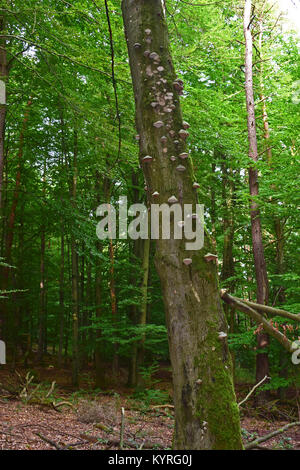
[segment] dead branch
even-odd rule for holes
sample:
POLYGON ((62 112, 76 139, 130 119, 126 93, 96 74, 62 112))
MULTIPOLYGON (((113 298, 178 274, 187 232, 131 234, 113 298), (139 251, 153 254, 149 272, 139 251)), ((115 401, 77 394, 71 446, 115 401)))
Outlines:
MULTIPOLYGON (((300 322, 300 314, 297 315, 287 311, 264 305, 255 303, 247 300, 241 299, 238 298, 234 296, 229 296, 233 299, 243 303, 259 311, 273 315, 281 316, 295 321, 300 322)), ((222 293, 221 296, 222 298, 222 293)))
POLYGON ((273 327, 268 321, 268 320, 248 305, 242 301, 238 300, 230 295, 224 290, 221 290, 221 296, 222 300, 232 307, 237 309, 245 313, 251 317, 258 324, 263 326, 264 330, 277 340, 287 351, 291 353, 294 351, 293 347, 293 343, 280 332, 273 327))
POLYGON ((45 442, 51 445, 57 449, 55 450, 62 450, 65 448, 61 446, 54 441, 53 441, 39 433, 35 433, 35 435, 36 435, 45 442))
POLYGON ((164 404, 166 405, 156 405, 151 407, 152 409, 163 408, 169 408, 174 409, 174 405, 168 404, 164 404))
POLYGON ((60 411, 57 409, 62 406, 68 406, 74 409, 75 409, 74 405, 72 403, 65 401, 63 401, 58 403, 52 402, 51 404, 56 411, 60 411))
POLYGON ((245 450, 249 450, 254 448, 256 447, 263 442, 265 442, 270 439, 280 434, 285 432, 292 427, 300 425, 300 420, 296 422, 290 423, 279 429, 257 439, 253 441, 246 445, 245 446, 245 450))
POLYGON ((239 403, 238 404, 239 407, 244 403, 247 401, 257 388, 265 382, 270 377, 266 376, 264 378, 253 387, 245 398, 239 403))

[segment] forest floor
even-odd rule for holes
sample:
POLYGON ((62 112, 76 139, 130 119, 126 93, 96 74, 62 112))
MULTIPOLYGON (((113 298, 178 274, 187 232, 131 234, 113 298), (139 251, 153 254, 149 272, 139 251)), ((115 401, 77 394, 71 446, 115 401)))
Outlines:
MULTIPOLYGON (((119 384, 115 384, 108 392, 95 391, 92 387, 92 375, 87 370, 83 375, 79 390, 73 391, 70 385, 70 371, 66 369, 57 369, 52 366, 35 369, 37 377, 23 389, 23 394, 16 396, 16 390, 21 390, 20 383, 21 379, 26 382, 24 371, 19 370, 20 376, 11 373, 7 370, 0 370, 0 450, 19 450, 66 449, 83 450, 108 449, 113 450, 120 449, 121 411, 124 407, 124 422, 123 449, 171 449, 174 421, 172 404, 171 375, 168 367, 162 366, 157 373, 152 387, 138 394, 124 386, 124 374, 119 376, 119 384), (56 381, 55 388, 51 390, 52 381, 56 381)), ((290 399, 284 406, 275 399, 262 409, 255 409, 251 398, 243 407, 241 421, 245 443, 270 433, 293 421, 297 421, 297 408, 290 399)), ((260 445, 265 448, 282 450, 287 449, 300 450, 300 427, 295 427, 260 445)), ((244 398, 252 387, 249 383, 237 386, 238 401, 244 398)))

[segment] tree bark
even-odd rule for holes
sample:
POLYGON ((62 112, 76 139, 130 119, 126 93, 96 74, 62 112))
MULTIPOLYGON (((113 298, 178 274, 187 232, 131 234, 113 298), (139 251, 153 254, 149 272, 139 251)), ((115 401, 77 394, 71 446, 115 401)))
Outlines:
MULTIPOLYGON (((234 218, 234 185, 233 172, 232 168, 227 168, 226 156, 223 156, 223 161, 221 165, 222 171, 222 188, 223 210, 223 231, 224 235, 223 250, 223 261, 221 273, 221 280, 229 291, 230 292, 234 292, 234 281, 231 279, 234 275, 234 261, 233 256, 234 234, 235 225, 234 218)), ((235 331, 235 310, 225 303, 224 308, 225 314, 230 326, 230 331, 233 335, 235 331)), ((233 365, 233 370, 235 373, 235 354, 232 350, 231 354, 233 365)))
MULTIPOLYGON (((141 302, 139 316, 139 322, 138 324, 142 327, 146 326, 147 320, 148 292, 149 266, 149 261, 151 241, 149 236, 149 238, 143 241, 143 252, 142 271, 143 275, 141 289, 141 302)), ((144 363, 145 343, 146 337, 144 333, 138 346, 137 355, 137 361, 136 368, 137 378, 136 383, 142 386, 143 380, 139 369, 144 363)))
MULTIPOLYGON (((78 330, 79 318, 79 307, 78 264, 77 244, 75 234, 72 232, 71 249, 72 271, 72 307, 73 311, 72 322, 72 328, 73 332, 72 341, 72 385, 77 388, 79 384, 79 334, 78 330)), ((72 176, 72 190, 71 194, 72 198, 72 205, 74 212, 76 209, 77 185, 77 174, 78 172, 77 167, 78 137, 77 130, 75 127, 74 132, 74 146, 72 176)))
MULTIPOLYGON (((39 316, 39 329, 38 344, 37 361, 40 362, 42 361, 45 347, 45 341, 46 317, 45 286, 45 250, 46 246, 45 237, 45 226, 44 221, 41 225, 41 239, 40 270, 40 293, 39 316)), ((46 168, 46 164, 44 161, 43 180, 43 200, 45 197, 46 168)), ((45 201, 42 203, 45 204, 45 201)))
MULTIPOLYGON (((5 103, 1 104, 0 102, 0 210, 2 207, 2 198, 3 182, 4 160, 5 157, 4 152, 5 127, 6 113, 6 90, 5 92, 5 103)), ((6 50, 6 43, 5 38, 0 38, 0 79, 6 85, 8 77, 7 57, 6 50)), ((3 15, 0 15, 0 34, 5 32, 5 19, 3 15)))
MULTIPOLYGON (((208 237, 205 237, 205 246, 202 250, 186 252, 184 240, 158 240, 156 244, 156 265, 162 285, 173 375, 175 415, 174 449, 242 449, 239 415, 232 382, 232 365, 226 339, 219 339, 219 332, 228 331, 218 292, 216 265, 205 261, 204 255, 212 249, 208 237), (192 257, 192 265, 184 266, 183 259, 192 257)), ((183 174, 175 170, 174 164, 169 158, 186 150, 185 141, 178 136, 183 124, 177 85, 173 84, 176 77, 170 53, 167 28, 161 0, 123 0, 122 7, 136 106, 136 123, 140 141, 140 160, 148 189, 148 201, 154 203, 153 191, 159 192, 159 197, 154 200, 160 203, 166 202, 174 194, 182 206, 186 203, 197 204, 196 191, 193 186, 194 177, 190 158, 183 161, 186 170, 183 174), (145 44, 146 34, 151 40, 150 50, 158 55, 158 60, 153 61, 147 52, 149 46, 145 44), (142 159, 147 155, 154 157, 151 163, 145 163, 142 159), (164 126, 158 129, 152 125, 160 119, 164 126), (166 107, 166 93, 173 93, 166 107), (150 104, 158 100, 160 104, 154 109, 150 104), (168 136, 167 143, 162 144, 162 135, 168 136), (169 129, 175 132, 174 136, 168 133, 169 129)))
MULTIPOLYGON (((251 10, 252 4, 251 0, 245 0, 244 17, 244 34, 246 46, 245 57, 245 85, 247 112, 248 138, 249 142, 249 157, 252 161, 249 167, 249 182, 251 201, 251 220, 252 242, 257 290, 257 303, 263 304, 267 304, 269 295, 268 278, 264 253, 260 215, 260 212, 257 200, 259 194, 258 173, 256 166, 258 159, 258 151, 255 112, 255 107, 253 85, 253 41, 251 29, 251 10)), ((258 353, 256 357, 256 381, 259 382, 264 377, 269 375, 269 362, 267 353, 258 353)), ((258 334, 258 349, 265 348, 269 345, 269 337, 265 334, 258 334)), ((258 396, 258 401, 263 401, 266 397, 266 392, 261 392, 258 396)))
MULTIPOLYGON (((96 312, 96 317, 98 324, 96 332, 95 360, 96 376, 96 387, 98 388, 105 389, 107 385, 106 380, 104 364, 102 356, 101 343, 102 334, 101 330, 100 323, 102 316, 102 309, 101 305, 102 299, 102 286, 101 265, 101 261, 100 254, 101 256, 102 246, 101 241, 97 241, 97 249, 99 256, 96 260, 95 283, 95 290, 96 312)), ((96 174, 96 188, 97 205, 100 204, 100 194, 101 188, 99 171, 96 174)))

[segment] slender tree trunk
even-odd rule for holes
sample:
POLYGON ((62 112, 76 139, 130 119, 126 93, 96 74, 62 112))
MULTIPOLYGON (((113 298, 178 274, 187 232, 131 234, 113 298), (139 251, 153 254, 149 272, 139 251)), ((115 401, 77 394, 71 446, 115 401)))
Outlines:
MULTIPOLYGON (((174 449, 242 449, 239 415, 232 382, 232 365, 226 339, 220 332, 228 331, 219 296, 216 267, 214 263, 205 261, 204 257, 207 252, 212 250, 209 239, 205 236, 205 248, 197 251, 186 251, 184 240, 158 240, 156 244, 156 265, 162 285, 173 375, 175 414, 175 426, 174 449), (192 264, 186 266, 182 261, 187 258, 192 258, 192 264)), ((170 53, 167 28, 161 0, 123 0, 122 7, 136 106, 136 123, 140 140, 140 160, 148 189, 149 202, 167 202, 172 195, 176 196, 182 206, 186 203, 197 204, 197 195, 193 185, 194 179, 191 160, 182 161, 186 169, 184 173, 177 171, 170 157, 186 151, 186 144, 179 134, 183 124, 177 89, 181 88, 181 84, 177 82, 170 53), (152 157, 152 161, 146 164, 143 158, 148 155, 152 157), (153 123, 162 120, 162 127, 156 128, 153 123), (160 104, 153 108, 150 104, 159 100, 160 104), (159 193, 158 197, 151 196, 154 191, 159 193), (151 40, 151 45, 145 42, 146 37, 151 40), (168 136, 166 142, 163 136, 168 136)))
MULTIPOLYGON (((4 161, 5 157, 4 152, 5 127, 6 113, 6 89, 4 92, 4 103, 0 102, 0 210, 2 207, 2 197, 3 183, 4 161)), ((5 38, 0 38, 0 80, 6 85, 8 78, 8 72, 6 52, 6 43, 5 38)), ((5 19, 3 15, 0 15, 0 34, 5 32, 5 19)), ((2 86, 1 89, 2 92, 2 86)))
MULTIPOLYGON (((74 232, 72 232, 71 249, 72 271, 72 307, 73 311, 72 322, 72 332, 73 330, 72 339, 72 385, 77 388, 79 384, 79 333, 78 327, 79 321, 79 307, 78 264, 78 259, 76 238, 74 232)), ((77 129, 75 127, 74 132, 74 146, 72 176, 72 206, 74 213, 76 209, 77 183, 77 165, 78 143, 77 129)))
MULTIPOLYGON (((46 296, 45 287, 45 251, 46 247, 45 236, 45 225, 46 224, 42 223, 41 228, 41 239, 40 270, 40 293, 39 316, 39 323, 38 344, 37 361, 40 362, 42 361, 45 348, 45 343, 46 337, 45 333, 46 327, 46 310, 45 294, 46 296)), ((44 162, 43 177, 43 204, 45 204, 45 199, 46 185, 45 187, 46 179, 46 162, 44 162)))
POLYGON ((45 227, 46 226, 42 225, 41 230, 41 239, 40 270, 40 293, 39 316, 39 330, 38 345, 37 362, 41 362, 43 357, 45 342, 45 319, 46 321, 45 314, 45 227))
POLYGON ((64 258, 65 254, 65 249, 64 224, 62 221, 61 226, 61 232, 60 255, 60 272, 59 295, 59 337, 58 360, 58 364, 60 368, 62 364, 63 345, 64 331, 64 286, 64 280, 65 262, 64 258))
MULTIPOLYGON (((143 255, 142 270, 143 276, 141 288, 141 297, 140 314, 139 323, 140 327, 145 327, 147 320, 148 294, 149 263, 150 251, 151 242, 150 237, 143 241, 143 255)), ((139 369, 144 363, 144 353, 145 341, 146 337, 143 333, 139 346, 138 344, 137 364, 136 366, 137 378, 136 382, 141 385, 143 381, 139 369)))
MULTIPOLYGON (((64 216, 65 215, 61 214, 60 227, 60 271, 59 294, 59 334, 58 357, 58 366, 62 367, 63 349, 64 338, 65 320, 65 225, 64 216)), ((61 169, 65 169, 67 164, 66 155, 65 127, 64 118, 64 109, 61 105, 60 112, 61 142, 61 150, 60 165, 61 169)), ((61 205, 63 208, 64 185, 63 178, 60 183, 60 195, 61 205)))
POLYGON ((215 175, 216 171, 217 151, 214 152, 214 157, 215 161, 211 164, 212 169, 212 173, 213 179, 210 191, 211 193, 211 213, 212 233, 212 244, 214 249, 216 250, 216 193, 215 189, 216 177, 215 175))
MULTIPOLYGON (((130 387, 136 387, 137 383, 137 344, 135 341, 132 345, 129 361, 128 368, 128 380, 127 385, 130 387)), ((129 263, 136 264, 141 257, 141 250, 142 240, 140 239, 129 241, 129 263)), ((130 203, 133 204, 137 203, 141 201, 141 197, 139 189, 139 175, 137 171, 133 171, 131 175, 132 193, 130 203)), ((137 305, 129 305, 128 315, 132 325, 136 325, 138 320, 138 309, 137 305)), ((134 270, 131 270, 129 277, 129 282, 132 287, 137 288, 138 286, 138 280, 136 277, 134 270)))
MULTIPOLYGON (((101 256, 102 246, 101 241, 97 241, 97 249, 99 256, 96 260, 95 285, 96 316, 98 324, 96 332, 95 362, 96 372, 96 387, 98 388, 105 389, 107 385, 106 380, 104 364, 102 354, 102 333, 100 323, 102 316, 102 309, 101 305, 102 301, 102 288, 101 261, 100 254, 101 256)), ((101 203, 100 202, 100 190, 101 186, 100 181, 100 176, 98 172, 96 174, 96 186, 97 204, 101 203)))
MULTIPOLYGON (((115 285, 115 277, 114 264, 115 262, 114 247, 112 239, 109 239, 109 247, 110 269, 110 283, 109 281, 110 287, 111 308, 112 314, 112 321, 115 327, 117 326, 117 303, 115 285)), ((112 368, 113 372, 113 376, 118 374, 119 367, 118 344, 114 344, 114 349, 113 366, 112 368)))
MULTIPOLYGON (((257 303, 263 304, 267 304, 269 295, 268 278, 264 253, 260 215, 257 199, 259 194, 258 173, 256 166, 258 159, 258 152, 255 113, 255 107, 253 85, 253 41, 251 29, 251 10, 252 4, 251 0, 245 0, 244 17, 244 33, 246 45, 245 60, 245 84, 247 111, 248 137, 249 143, 249 156, 253 163, 249 168, 249 181, 251 200, 251 218, 252 240, 257 290, 257 303)), ((269 374, 269 362, 267 353, 258 353, 256 357, 256 377, 257 383, 269 374)), ((268 347, 269 343, 269 338, 267 334, 262 333, 258 335, 258 348, 261 349, 268 347)), ((258 396, 258 401, 263 401, 266 397, 266 393, 261 392, 258 396)))
MULTIPOLYGON (((227 281, 234 276, 234 262, 233 255, 234 233, 235 226, 234 219, 234 181, 232 168, 227 168, 226 161, 223 161, 222 165, 222 188, 223 210, 223 230, 224 234, 223 251, 223 261, 221 273, 221 281, 224 282, 229 292, 233 293, 235 284, 233 280, 227 281)), ((230 325, 230 332, 234 334, 235 328, 235 310, 227 304, 224 307, 225 314, 230 325)), ((233 370, 235 370, 235 355, 233 351, 232 354, 233 370)))
MULTIPOLYGON (((259 40, 260 62, 260 99, 262 103, 263 127, 263 132, 266 148, 266 153, 268 165, 272 170, 272 151, 270 139, 270 131, 267 107, 267 102, 264 89, 265 89, 264 78, 264 65, 263 42, 264 5, 261 12, 259 24, 259 40)), ((284 274, 285 270, 284 261, 284 225, 282 221, 279 217, 275 217, 274 223, 274 227, 276 238, 276 273, 280 275, 284 274)), ((288 363, 286 350, 280 349, 280 366, 279 377, 286 379, 288 376, 288 372, 287 365, 288 363)), ((275 298, 282 304, 285 300, 285 294, 283 286, 280 286, 278 293, 275 298)), ((278 388, 278 397, 283 400, 286 393, 286 388, 278 388)), ((271 185, 274 192, 276 189, 275 185, 271 185)))

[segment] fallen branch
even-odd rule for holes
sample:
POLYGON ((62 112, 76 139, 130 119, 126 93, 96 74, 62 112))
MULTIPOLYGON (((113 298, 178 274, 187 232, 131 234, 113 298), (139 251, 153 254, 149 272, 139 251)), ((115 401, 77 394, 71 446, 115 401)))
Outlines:
POLYGON ((167 404, 165 405, 156 405, 151 407, 152 409, 163 408, 169 408, 174 409, 174 405, 167 404))
POLYGON ((57 449, 55 450, 62 450, 65 448, 61 446, 54 441, 53 441, 39 433, 33 433, 36 435, 45 442, 51 445, 57 449))
POLYGON ((51 404, 55 410, 55 411, 59 411, 59 409, 58 408, 62 406, 68 406, 74 409, 75 409, 74 405, 72 403, 65 401, 63 401, 58 403, 52 402, 51 404))
MULTIPOLYGON (((150 450, 155 448, 164 449, 165 449, 165 446, 161 444, 148 441, 143 441, 142 443, 132 440, 124 440, 123 443, 124 446, 135 449, 139 449, 142 444, 143 448, 143 449, 147 449, 150 450)), ((108 447, 112 447, 112 446, 116 447, 120 447, 120 440, 108 440, 106 443, 108 447)))
POLYGON ((245 313, 251 317, 255 322, 262 325, 265 331, 273 337, 290 353, 294 352, 293 343, 286 337, 280 332, 273 327, 264 316, 259 313, 251 307, 242 301, 238 300, 232 296, 228 294, 225 290, 221 290, 221 296, 222 300, 232 307, 237 309, 245 313))
POLYGON ((250 397, 259 386, 268 379, 270 378, 266 375, 264 378, 253 387, 245 398, 239 403, 238 404, 239 407, 249 399, 250 397))
POLYGON ((243 303, 251 307, 256 310, 273 315, 276 315, 284 317, 295 321, 300 322, 300 315, 294 314, 290 312, 272 307, 260 304, 255 303, 247 300, 241 299, 238 298, 234 296, 230 296, 231 298, 235 300, 243 303))
POLYGON ((249 450, 255 448, 260 444, 278 435, 283 433, 289 429, 295 426, 299 426, 300 424, 300 420, 296 422, 290 423, 281 428, 266 435, 256 439, 245 446, 245 450, 249 450))

